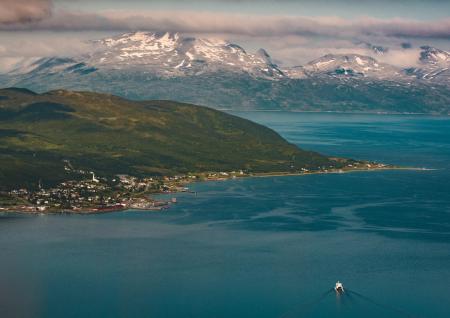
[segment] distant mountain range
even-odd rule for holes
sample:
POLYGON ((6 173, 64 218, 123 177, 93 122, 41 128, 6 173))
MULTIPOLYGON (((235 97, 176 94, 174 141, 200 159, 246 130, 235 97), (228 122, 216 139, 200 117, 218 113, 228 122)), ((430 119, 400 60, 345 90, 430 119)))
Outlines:
MULTIPOLYGON (((450 114, 450 52, 427 46, 422 47, 418 62, 419 67, 404 69, 380 62, 372 57, 354 54, 329 54, 301 66, 282 68, 276 65, 266 51, 262 49, 251 55, 238 45, 220 40, 185 37, 175 33, 161 33, 134 32, 92 42, 92 52, 82 56, 17 59, 0 77, 0 86, 18 86, 40 91, 62 88, 80 90, 92 90, 116 94, 135 99, 165 99, 202 104, 221 109, 248 110, 260 109, 324 111, 358 111, 404 113, 433 113, 450 114)), ((377 54, 385 54, 389 49, 370 45, 377 54)))

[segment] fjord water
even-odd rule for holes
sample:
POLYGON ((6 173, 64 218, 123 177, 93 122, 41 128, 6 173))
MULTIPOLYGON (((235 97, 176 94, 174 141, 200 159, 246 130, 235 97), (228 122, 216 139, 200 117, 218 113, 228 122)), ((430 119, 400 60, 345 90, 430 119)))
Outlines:
POLYGON ((394 171, 312 175, 297 177, 252 178, 222 182, 197 183, 191 186, 198 194, 177 194, 179 203, 166 212, 125 212, 87 216, 51 216, 29 217, 4 215, 0 217, 0 317, 312 317, 449 317, 450 308, 450 118, 425 116, 263 112, 234 113, 269 126, 292 142, 305 148, 333 155, 372 160, 401 165, 437 169, 428 171, 394 171), (351 292, 338 296, 329 290, 340 279, 351 292))

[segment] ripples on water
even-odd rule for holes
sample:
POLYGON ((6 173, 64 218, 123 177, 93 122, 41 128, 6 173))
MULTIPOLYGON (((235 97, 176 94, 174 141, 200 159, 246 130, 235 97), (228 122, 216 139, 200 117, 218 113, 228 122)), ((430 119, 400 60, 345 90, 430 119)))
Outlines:
POLYGON ((236 113, 272 127, 289 140, 303 147, 332 155, 381 161, 389 163, 439 169, 432 171, 393 171, 248 179, 192 185, 199 194, 179 194, 179 205, 163 213, 125 212, 91 216, 0 217, 1 260, 0 267, 0 317, 282 317, 402 317, 400 313, 374 303, 403 309, 419 317, 448 317, 450 283, 450 119, 435 117, 261 112, 263 113, 236 113), (350 289, 364 296, 367 300, 350 293, 338 298, 332 292, 313 303, 339 279, 350 289))

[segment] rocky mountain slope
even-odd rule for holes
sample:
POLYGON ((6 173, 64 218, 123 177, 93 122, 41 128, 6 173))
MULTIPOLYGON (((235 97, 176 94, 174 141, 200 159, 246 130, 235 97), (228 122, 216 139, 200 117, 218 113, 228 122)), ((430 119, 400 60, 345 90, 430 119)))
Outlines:
POLYGON ((144 70, 155 75, 166 77, 197 75, 221 71, 244 72, 258 78, 269 78, 274 79, 283 77, 283 73, 271 60, 270 56, 262 49, 253 54, 249 54, 240 46, 222 40, 212 39, 199 39, 191 37, 183 37, 176 33, 162 33, 134 32, 100 40, 93 42, 92 53, 74 58, 55 58, 29 59, 20 62, 9 71, 11 75, 41 74, 45 72, 49 74, 60 72, 85 74, 99 69, 106 70, 126 70, 133 69, 144 70))
POLYGON ((191 37, 182 37, 177 33, 167 33, 161 34, 155 33, 137 32, 97 41, 97 52, 88 58, 88 64, 104 68, 122 69, 132 67, 144 67, 152 73, 165 76, 197 75, 207 72, 212 72, 222 70, 246 72, 257 77, 279 78, 284 74, 273 64, 265 51, 259 51, 255 54, 248 54, 242 47, 222 40, 210 39, 199 39, 191 37))
POLYGON ((328 54, 302 66, 282 68, 273 63, 268 53, 262 49, 253 54, 246 52, 241 46, 221 40, 187 37, 174 33, 133 32, 92 42, 92 51, 84 56, 39 58, 19 60, 0 76, 0 85, 5 87, 16 86, 28 88, 41 92, 59 88, 100 91, 135 99, 166 99, 201 104, 223 109, 247 110, 258 109, 358 111, 401 113, 406 112, 437 113, 450 113, 449 53, 435 48, 422 47, 417 68, 403 69, 380 62, 371 57, 354 54, 328 54))
POLYGON ((450 86, 450 53, 442 50, 427 46, 423 46, 419 59, 420 63, 419 67, 406 70, 407 74, 411 74, 419 79, 429 82, 443 84, 450 86))

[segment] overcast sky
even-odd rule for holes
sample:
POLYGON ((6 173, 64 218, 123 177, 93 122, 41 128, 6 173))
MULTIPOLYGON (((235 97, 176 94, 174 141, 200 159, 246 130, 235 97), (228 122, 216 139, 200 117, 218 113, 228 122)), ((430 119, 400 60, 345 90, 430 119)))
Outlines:
POLYGON ((374 55, 368 44, 390 47, 388 53, 378 59, 401 66, 412 66, 416 62, 420 45, 430 45, 449 50, 450 35, 450 0, 380 0, 376 1, 362 0, 317 0, 313 1, 299 0, 217 0, 213 1, 201 0, 53 0, 0 0, 0 57, 67 55, 79 54, 88 49, 85 40, 136 30, 155 31, 173 31, 201 37, 219 37, 237 43, 251 52, 263 46, 278 63, 286 65, 302 64, 327 53, 356 53, 374 55))

